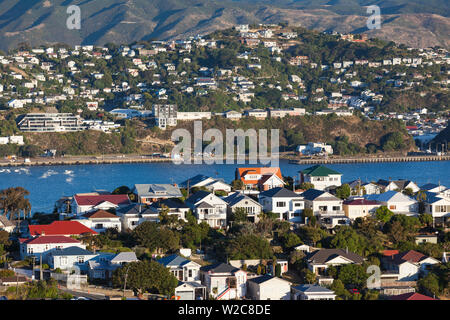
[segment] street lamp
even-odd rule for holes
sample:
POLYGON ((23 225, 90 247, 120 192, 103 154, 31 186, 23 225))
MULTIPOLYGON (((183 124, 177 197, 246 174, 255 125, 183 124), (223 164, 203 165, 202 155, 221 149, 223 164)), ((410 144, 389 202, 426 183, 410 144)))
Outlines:
POLYGON ((123 298, 125 298, 126 283, 127 283, 128 272, 131 265, 128 265, 127 269, 126 270, 124 283, 123 294, 123 298))

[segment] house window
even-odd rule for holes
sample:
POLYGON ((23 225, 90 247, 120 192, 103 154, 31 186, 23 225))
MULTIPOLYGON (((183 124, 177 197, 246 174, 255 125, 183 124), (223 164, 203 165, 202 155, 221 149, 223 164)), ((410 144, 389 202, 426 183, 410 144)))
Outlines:
POLYGON ((65 257, 61 257, 60 262, 62 266, 68 265, 67 264, 67 257, 63 256, 65 257))
POLYGON ((193 275, 191 268, 189 271, 188 269, 188 276, 190 279, 193 275))
POLYGON ((29 254, 33 254, 33 248, 28 248, 28 252, 29 254))
POLYGON ((396 205, 390 205, 389 208, 391 210, 395 210, 396 209, 396 205))
POLYGON ((297 202, 293 204, 295 205, 293 206, 297 207, 301 207, 301 203, 299 202, 297 202))
POLYGON ((95 229, 103 229, 103 224, 99 224, 101 223, 95 225, 95 229))
POLYGON ((284 202, 277 202, 276 205, 278 207, 285 207, 286 205, 286 203, 284 202))
POLYGON ((84 256, 79 256, 77 257, 78 263, 82 264, 86 261, 85 260, 84 256))
POLYGON ((340 206, 333 206, 333 211, 339 211, 340 210, 340 206))

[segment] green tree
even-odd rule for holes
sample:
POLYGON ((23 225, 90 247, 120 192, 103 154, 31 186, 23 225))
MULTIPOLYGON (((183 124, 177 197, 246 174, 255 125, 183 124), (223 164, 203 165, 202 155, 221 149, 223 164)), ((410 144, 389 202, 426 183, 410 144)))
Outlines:
POLYGON ((245 208, 236 208, 232 214, 231 217, 231 221, 239 222, 243 222, 247 221, 248 214, 245 208))
POLYGON ((347 184, 343 184, 343 185, 337 188, 336 189, 336 196, 342 199, 346 199, 350 196, 351 190, 350 186, 347 184))
POLYGON ((384 223, 387 223, 394 215, 394 213, 385 206, 381 206, 375 210, 375 215, 377 219, 378 220, 384 223))
POLYGON ((348 264, 341 266, 339 271, 338 278, 345 285, 351 285, 356 286, 361 289, 365 286, 368 275, 362 265, 354 264, 348 264))

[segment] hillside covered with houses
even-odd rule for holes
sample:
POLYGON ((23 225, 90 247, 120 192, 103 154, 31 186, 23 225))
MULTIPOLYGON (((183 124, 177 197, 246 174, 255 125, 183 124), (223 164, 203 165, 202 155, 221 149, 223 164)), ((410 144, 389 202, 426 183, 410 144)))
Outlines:
POLYGON ((242 25, 205 35, 170 41, 140 41, 129 45, 83 46, 70 47, 62 44, 32 48, 25 44, 0 57, 0 152, 1 156, 20 155, 25 157, 41 154, 47 149, 56 149, 59 154, 82 154, 168 152, 171 144, 164 131, 188 126, 194 120, 214 120, 217 126, 251 127, 282 126, 283 147, 291 151, 299 144, 314 142, 354 144, 340 150, 342 155, 384 151, 383 143, 390 132, 397 131, 403 136, 395 137, 394 150, 406 152, 415 149, 409 135, 435 134, 445 128, 448 115, 448 52, 441 48, 416 49, 359 35, 317 32, 281 24, 277 25, 242 25), (16 136, 24 136, 23 146, 13 142, 16 136), (89 140, 104 148, 88 148, 89 140), (301 130, 295 138, 291 132, 301 130), (78 141, 86 147, 76 147, 78 141), (53 139, 46 139, 49 132, 53 139))

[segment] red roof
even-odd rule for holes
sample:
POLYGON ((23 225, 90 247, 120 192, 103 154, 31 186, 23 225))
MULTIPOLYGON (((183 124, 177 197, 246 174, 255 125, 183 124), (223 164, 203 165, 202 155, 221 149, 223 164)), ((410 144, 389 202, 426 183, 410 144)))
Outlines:
MULTIPOLYGON (((239 177, 245 185, 246 184, 257 184, 262 181, 257 180, 247 180, 243 178, 248 174, 255 174, 265 176, 269 176, 269 177, 275 174, 282 180, 284 180, 283 179, 280 168, 278 167, 259 167, 255 168, 238 168, 239 177)), ((262 176, 261 180, 264 178, 262 176)))
POLYGON ((405 127, 409 130, 416 130, 419 128, 416 126, 407 126, 405 127))
POLYGON ((109 212, 102 210, 98 210, 96 211, 84 214, 83 216, 89 219, 104 218, 117 218, 119 217, 109 212))
POLYGON ((351 205, 376 205, 380 204, 378 202, 374 200, 360 199, 355 199, 353 200, 347 200, 342 204, 351 205))
POLYGON ((404 252, 399 254, 398 257, 399 258, 405 261, 415 262, 416 263, 422 260, 427 257, 425 255, 419 252, 412 250, 408 250, 410 251, 404 252))
POLYGON ((69 237, 61 236, 39 236, 39 237, 28 239, 22 243, 31 244, 41 244, 60 243, 79 243, 81 242, 77 240, 69 237))
POLYGON ((103 202, 107 201, 116 205, 126 205, 131 204, 129 197, 125 194, 126 195, 75 195, 74 198, 77 204, 83 206, 95 206, 103 202))
POLYGON ((30 236, 45 235, 47 236, 52 235, 79 235, 88 233, 93 234, 97 234, 97 232, 89 228, 77 221, 55 221, 48 225, 29 225, 30 236))
POLYGON ((407 293, 390 297, 390 300, 438 300, 418 293, 410 292, 412 293, 407 293))
POLYGON ((393 256, 398 254, 400 252, 397 250, 384 250, 383 253, 384 256, 389 257, 393 256))

